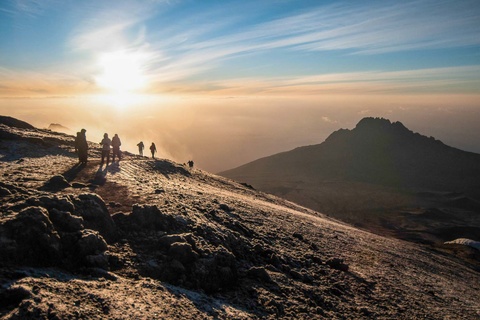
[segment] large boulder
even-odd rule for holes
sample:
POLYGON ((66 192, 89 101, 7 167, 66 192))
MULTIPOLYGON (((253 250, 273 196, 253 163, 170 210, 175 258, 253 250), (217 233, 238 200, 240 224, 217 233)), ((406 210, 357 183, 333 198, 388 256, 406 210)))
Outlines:
POLYGON ((49 213, 50 219, 53 223, 57 231, 62 232, 75 232, 84 229, 83 221, 84 221, 82 217, 74 216, 69 212, 63 211, 53 208, 49 213))
POLYGON ((171 215, 162 213, 156 205, 141 205, 135 204, 132 209, 132 213, 128 216, 131 224, 131 228, 135 230, 158 230, 167 231, 176 230, 178 226, 176 219, 171 215))
POLYGON ((108 247, 103 237, 96 231, 88 229, 84 229, 73 233, 63 233, 61 238, 62 242, 62 252, 64 260, 64 265, 68 268, 74 268, 86 266, 89 267, 99 267, 103 269, 108 269, 108 259, 105 253, 108 247))
POLYGON ((220 246, 210 257, 201 258, 196 261, 190 277, 194 283, 194 287, 203 289, 206 293, 211 293, 231 288, 238 283, 238 273, 235 256, 225 248, 220 246))
POLYGON ((85 256, 101 254, 107 250, 107 244, 101 235, 97 231, 85 229, 80 232, 80 237, 76 245, 77 253, 80 256, 85 256))
POLYGON ((61 190, 65 188, 71 187, 71 184, 66 180, 64 176, 60 175, 55 175, 47 181, 44 185, 42 189, 48 190, 55 191, 61 190))
POLYGON ((98 231, 108 242, 112 242, 116 240, 117 236, 117 228, 102 198, 95 194, 87 193, 76 196, 72 195, 63 196, 56 195, 36 197, 32 197, 23 202, 19 203, 12 207, 12 210, 17 211, 29 206, 40 206, 47 209, 51 217, 50 217, 55 224, 55 228, 59 228, 60 231, 65 231, 69 232, 85 228, 98 231), (83 227, 79 228, 78 222, 82 222, 83 227), (75 216, 82 219, 75 222, 75 216), (69 212, 73 217, 68 216, 69 212), (62 229, 67 227, 67 231, 62 229), (61 221, 66 219, 69 221, 61 221))
POLYGON ((182 234, 175 234, 165 235, 158 239, 158 246, 162 249, 169 249, 172 244, 177 243, 186 243, 190 244, 193 248, 194 249, 196 249, 196 242, 194 238, 192 233, 184 233, 182 234))
POLYGON ((75 208, 72 214, 83 217, 83 225, 88 229, 96 230, 109 242, 115 241, 117 237, 117 233, 116 226, 102 198, 95 194, 86 193, 72 199, 75 208))
POLYGON ((34 206, 40 206, 46 208, 50 213, 52 209, 56 209, 61 211, 74 212, 75 207, 71 200, 71 197, 67 196, 61 196, 54 195, 50 196, 31 197, 26 201, 27 205, 34 206))
POLYGON ((184 265, 188 265, 196 261, 199 255, 194 251, 192 247, 189 243, 177 242, 178 243, 173 243, 170 247, 168 251, 168 255, 173 258, 179 261, 184 265))
POLYGON ((53 266, 59 263, 61 256, 60 236, 55 230, 53 225, 49 218, 47 209, 40 207, 28 207, 16 214, 3 218, 0 222, 0 254, 2 263, 8 263, 29 265, 36 266, 53 266))

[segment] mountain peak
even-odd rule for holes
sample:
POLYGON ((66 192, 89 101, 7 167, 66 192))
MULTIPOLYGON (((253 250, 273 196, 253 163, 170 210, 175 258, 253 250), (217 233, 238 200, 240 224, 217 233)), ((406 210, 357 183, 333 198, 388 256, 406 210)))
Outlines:
POLYGON ((381 131, 385 133, 414 133, 408 129, 399 121, 395 122, 391 122, 390 120, 383 118, 366 117, 359 121, 354 130, 360 131, 364 131, 375 132, 381 131))
POLYGON ((387 126, 392 124, 393 123, 389 120, 384 118, 378 117, 366 117, 362 119, 361 119, 356 126, 356 128, 365 127, 369 127, 373 126, 377 127, 382 126, 387 126))
POLYGON ((355 143, 368 144, 372 143, 374 141, 379 141, 388 138, 388 141, 417 136, 420 137, 420 135, 415 133, 407 128, 400 122, 392 122, 388 119, 376 117, 367 117, 360 120, 357 124, 355 128, 351 130, 347 129, 340 129, 332 133, 326 140, 330 143, 336 143, 345 139, 349 140, 354 139, 355 143))

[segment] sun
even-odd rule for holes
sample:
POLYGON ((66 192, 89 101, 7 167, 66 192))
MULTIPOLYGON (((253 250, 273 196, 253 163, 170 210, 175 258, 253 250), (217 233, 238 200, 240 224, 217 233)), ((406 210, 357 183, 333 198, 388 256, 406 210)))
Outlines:
POLYGON ((140 53, 124 51, 117 51, 115 52, 105 53, 100 56, 98 62, 101 72, 95 79, 97 84, 98 85, 110 91, 111 94, 126 94, 136 92, 146 87, 147 81, 144 71, 144 57, 140 53))

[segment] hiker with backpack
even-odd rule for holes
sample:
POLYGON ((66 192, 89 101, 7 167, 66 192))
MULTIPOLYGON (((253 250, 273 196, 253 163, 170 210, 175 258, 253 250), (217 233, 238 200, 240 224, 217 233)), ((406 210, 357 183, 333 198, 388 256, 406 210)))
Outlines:
POLYGON ((88 153, 88 144, 86 138, 85 129, 83 129, 79 132, 77 132, 77 135, 75 141, 75 150, 78 154, 79 160, 79 162, 83 164, 87 163, 88 153))
POLYGON ((112 144, 112 163, 115 162, 115 157, 117 156, 119 162, 121 159, 121 154, 120 150, 121 142, 117 134, 116 133, 112 139, 111 146, 112 144))
POLYGON ((139 155, 142 156, 143 156, 143 154, 144 146, 143 141, 141 141, 137 144, 139 151, 139 155))
POLYGON ((152 154, 152 158, 154 159, 155 158, 154 156, 157 151, 155 144, 154 145, 153 141, 150 147, 150 150, 152 154))
POLYGON ((105 132, 104 137, 100 143, 102 145, 101 158, 101 165, 103 165, 105 157, 107 158, 107 160, 106 165, 108 166, 110 158, 110 147, 112 143, 112 141, 108 138, 108 134, 106 133, 105 132))

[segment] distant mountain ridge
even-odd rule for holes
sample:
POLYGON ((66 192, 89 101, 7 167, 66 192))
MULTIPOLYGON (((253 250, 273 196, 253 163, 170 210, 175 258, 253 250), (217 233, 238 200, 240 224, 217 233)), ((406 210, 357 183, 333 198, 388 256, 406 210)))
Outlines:
POLYGON ((6 125, 6 126, 19 128, 24 129, 34 129, 34 127, 28 123, 9 116, 4 116, 0 115, 0 124, 6 125))
POLYGON ((322 144, 301 147, 254 161, 234 169, 222 172, 219 174, 261 188, 267 183, 272 184, 276 179, 283 182, 324 182, 330 180, 350 181, 375 184, 391 187, 425 190, 457 190, 462 191, 480 187, 480 155, 464 151, 445 145, 441 141, 412 132, 399 122, 394 122, 381 118, 363 118, 353 130, 343 129, 333 132, 322 144))
POLYGON ((72 131, 71 129, 62 125, 58 123, 51 123, 48 128, 48 130, 57 131, 55 132, 71 133, 72 131))

